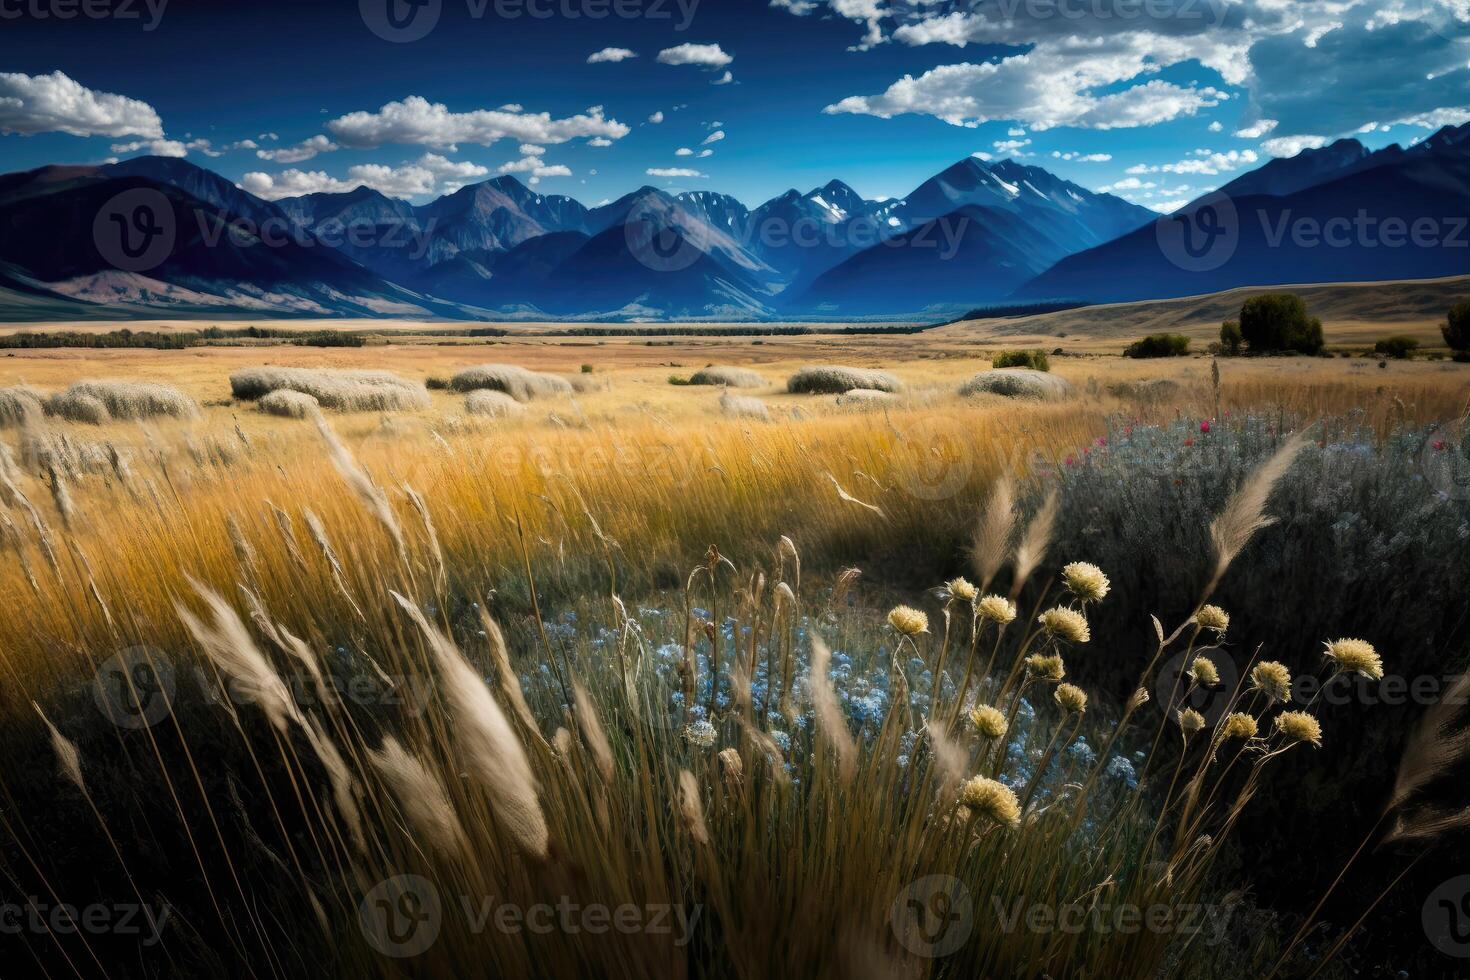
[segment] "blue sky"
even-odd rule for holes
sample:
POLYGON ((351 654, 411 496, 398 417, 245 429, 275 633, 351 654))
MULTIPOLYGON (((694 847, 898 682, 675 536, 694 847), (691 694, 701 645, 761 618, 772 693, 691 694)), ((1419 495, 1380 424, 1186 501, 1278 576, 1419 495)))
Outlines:
POLYGON ((191 0, 0 0, 0 169, 99 161, 153 152, 186 156, 267 197, 367 184, 417 202, 502 172, 593 205, 642 185, 725 191, 752 206, 793 186, 805 190, 837 176, 869 197, 898 196, 967 154, 1012 157, 1159 209, 1177 205, 1274 156, 1351 134, 1372 146, 1421 139, 1443 124, 1470 121, 1470 45, 1452 0, 842 0, 427 0, 353 0, 234 3, 191 0), (389 4, 416 40, 384 40, 389 4))

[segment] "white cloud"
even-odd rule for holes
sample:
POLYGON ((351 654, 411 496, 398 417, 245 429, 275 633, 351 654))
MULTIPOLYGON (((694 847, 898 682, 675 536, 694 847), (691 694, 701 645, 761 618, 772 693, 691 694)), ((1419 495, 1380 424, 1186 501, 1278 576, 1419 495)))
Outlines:
POLYGON ((647 119, 648 123, 657 125, 665 121, 665 115, 663 111, 659 110, 651 114, 647 119))
POLYGON ((602 137, 595 137, 588 141, 587 145, 594 147, 607 147, 613 145, 613 141, 602 137))
POLYGON ((544 147, 532 144, 522 144, 519 148, 519 152, 524 156, 537 156, 544 155, 546 151, 544 147))
POLYGON ((1071 162, 1099 163, 1112 161, 1112 155, 1107 153, 1093 153, 1087 154, 1071 151, 1064 152, 1060 151, 1053 151, 1051 156, 1055 159, 1071 162))
POLYGON ((708 176, 694 169, 684 168, 649 168, 644 172, 649 176, 671 178, 702 178, 708 176))
POLYGON ((707 148, 701 150, 698 154, 698 158, 706 158, 713 155, 714 150, 707 148))
POLYGON ((113 153, 120 154, 134 153, 142 151, 149 155, 167 157, 182 158, 186 156, 188 151, 184 143, 176 140, 160 139, 154 140, 137 141, 119 144, 113 144, 110 148, 113 153))
POLYGON ((715 130, 707 135, 702 141, 702 145, 707 145, 721 141, 725 139, 727 134, 722 130, 715 130))
POLYGON ((627 48, 611 47, 606 47, 588 56, 586 64, 602 63, 615 63, 637 57, 637 53, 627 48))
POLYGON ((710 85, 725 85, 730 84, 734 81, 732 72, 726 69, 721 76, 711 81, 710 85))
POLYGON ((1248 149, 1219 152, 1206 149, 1196 149, 1192 157, 1173 163, 1158 165, 1137 165, 1127 168, 1126 172, 1130 174, 1168 173, 1178 175, 1204 175, 1211 176, 1233 171, 1257 163, 1259 159, 1257 152, 1248 149))
POLYGON ((694 65, 710 68, 722 68, 728 65, 734 60, 732 56, 723 51, 719 44, 703 44, 686 43, 661 50, 657 57, 657 63, 671 65, 694 65))
POLYGON ((548 113, 527 113, 507 108, 454 113, 441 103, 431 103, 418 95, 388 103, 375 112, 357 111, 330 121, 326 127, 341 145, 357 148, 374 148, 388 144, 414 144, 437 148, 453 148, 462 142, 487 146, 503 138, 538 144, 559 144, 578 138, 599 137, 617 140, 629 132, 629 127, 605 116, 603 107, 595 106, 580 114, 556 120, 548 113))
POLYGON ((675 157, 682 157, 695 155, 692 149, 685 147, 680 147, 675 152, 675 157))
POLYGON ((503 164, 497 169, 500 174, 524 173, 529 175, 527 182, 532 185, 538 184, 543 177, 572 176, 572 171, 564 165, 546 163, 539 154, 524 155, 521 159, 503 164))
POLYGON ((31 76, 18 73, 0 73, 0 133, 30 134, 60 132, 81 137, 89 136, 163 138, 163 125, 156 111, 147 103, 115 94, 88 89, 61 72, 55 71, 48 75, 31 76))
POLYGON ((1137 177, 1126 177, 1111 184, 1098 188, 1099 192, 1133 191, 1154 189, 1157 185, 1153 182, 1142 181, 1137 177))
POLYGON ((1217 120, 1210 123, 1208 129, 1211 133, 1218 133, 1223 131, 1223 124, 1217 120))
POLYGON ((1161 214, 1171 214, 1191 202, 1189 198, 1176 199, 1153 202, 1146 204, 1145 206, 1161 214))
POLYGON ((1018 156, 1027 156, 1022 150, 1033 142, 1029 139, 1009 139, 1001 141, 994 141, 993 146, 997 153, 1018 156))
POLYGON ((1010 137, 1017 138, 1026 136, 1026 129, 1019 127, 1013 127, 1008 130, 1007 135, 1010 137))
POLYGON ((1248 139, 1260 139, 1276 129, 1279 124, 1277 120, 1271 119, 1263 119, 1237 130, 1232 134, 1237 138, 1248 139))
POLYGON ((1261 145, 1265 152, 1276 157, 1293 157, 1305 149, 1312 149, 1321 148, 1331 142, 1329 138, 1318 135, 1302 135, 1275 138, 1264 141, 1261 145))
POLYGON ((258 158, 269 161, 287 164, 303 162, 312 159, 321 153, 335 151, 339 147, 325 136, 318 134, 293 146, 270 150, 258 150, 256 154, 258 158))
POLYGON ((365 185, 391 197, 409 198, 457 190, 470 180, 488 176, 489 170, 483 166, 463 161, 452 161, 436 154, 426 153, 416 161, 396 167, 375 164, 351 166, 343 179, 331 177, 323 171, 304 171, 292 168, 275 175, 258 172, 246 173, 239 186, 255 195, 270 200, 316 193, 344 193, 365 185))
POLYGON ((982 161, 986 161, 987 162, 993 159, 993 154, 983 151, 976 151, 971 154, 971 156, 982 161))

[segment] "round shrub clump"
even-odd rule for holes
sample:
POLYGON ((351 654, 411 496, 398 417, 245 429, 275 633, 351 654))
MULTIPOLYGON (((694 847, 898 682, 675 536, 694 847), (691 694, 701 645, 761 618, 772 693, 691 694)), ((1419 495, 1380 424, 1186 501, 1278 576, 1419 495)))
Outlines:
POLYGON ((470 392, 465 400, 465 410, 472 415, 490 417, 512 417, 524 415, 526 410, 524 406, 509 395, 501 391, 484 389, 470 392))
POLYGON ((60 418, 73 422, 99 425, 110 421, 110 415, 104 403, 95 397, 79 394, 58 394, 50 397, 45 404, 45 413, 49 416, 60 418))
POLYGON ((301 419, 309 417, 320 409, 317 398, 302 392, 284 388, 270 392, 258 400, 257 407, 262 413, 285 418, 301 419))
POLYGON ((794 394, 843 394, 854 389, 866 389, 884 392, 895 392, 901 389, 902 383, 894 376, 884 371, 840 366, 807 366, 800 369, 788 379, 787 390, 794 394))
POLYGON ((22 386, 0 388, 0 428, 19 426, 28 420, 39 417, 44 412, 40 394, 32 388, 22 386))
POLYGON ((389 372, 379 371, 260 367, 231 374, 230 381, 233 397, 243 400, 257 400, 277 390, 289 390, 312 396, 321 407, 342 411, 364 411, 383 412, 421 410, 429 407, 430 399, 423 387, 389 372))
POLYGON ((836 401, 838 405, 846 406, 869 407, 892 403, 898 400, 894 393, 866 388, 857 388, 838 395, 836 401))
POLYGON ((95 406, 84 400, 90 399, 102 405, 108 417, 118 420, 138 420, 160 417, 187 419, 199 416, 198 405, 190 398, 171 386, 147 382, 111 380, 85 380, 74 384, 48 401, 48 411, 67 419, 95 413, 95 406))
POLYGON ((757 388, 766 386, 766 379, 755 371, 741 368, 711 365, 697 371, 689 377, 688 384, 742 388, 757 388))
POLYGON ((1069 397, 1074 393, 1073 386, 1063 378, 1044 372, 1019 368, 1004 368, 982 372, 962 385, 958 394, 967 397, 979 394, 992 394, 1006 397, 1051 400, 1069 397))
POLYGON ((450 382, 451 389, 460 392, 468 392, 478 390, 488 390, 504 392, 519 402, 527 402, 539 397, 552 397, 571 394, 573 390, 571 383, 564 378, 551 374, 536 372, 514 365, 488 364, 466 369, 455 375, 450 382))
POLYGON ((733 395, 727 391, 721 393, 720 400, 721 411, 728 417, 764 420, 769 420, 769 413, 766 405, 758 399, 750 396, 733 395))

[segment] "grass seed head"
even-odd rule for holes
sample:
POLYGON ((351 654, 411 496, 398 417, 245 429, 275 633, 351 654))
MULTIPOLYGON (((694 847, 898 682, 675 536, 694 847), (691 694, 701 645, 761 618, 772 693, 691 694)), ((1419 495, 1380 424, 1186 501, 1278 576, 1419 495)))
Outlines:
POLYGON ((1104 598, 1110 590, 1110 583, 1106 575, 1095 565, 1085 562, 1072 562, 1063 567, 1062 574, 1065 585, 1071 593, 1083 602, 1098 601, 1104 598))
POLYGON ((1381 657, 1370 643, 1364 640, 1351 638, 1334 640, 1326 645, 1325 656, 1333 662, 1335 673, 1355 673, 1373 680, 1381 680, 1383 676, 1383 667, 1381 657))
POLYGON ((1304 711, 1285 711, 1275 717, 1274 724, 1275 728, 1289 742, 1307 742, 1318 748, 1321 744, 1322 730, 1320 723, 1316 717, 1304 711))
POLYGON ((1076 644, 1088 643, 1090 639, 1090 630, 1086 618, 1075 610, 1065 607, 1056 607, 1042 613, 1037 620, 1046 634, 1076 644))
POLYGON ((1008 727, 1005 715, 995 707, 987 705, 980 705, 970 711, 969 718, 971 724, 981 736, 992 740, 1004 737, 1008 727))
POLYGON ((1019 826, 1021 812, 1020 805, 1015 793, 1002 782, 983 776, 975 776, 962 785, 958 802, 977 816, 1008 827, 1019 826))

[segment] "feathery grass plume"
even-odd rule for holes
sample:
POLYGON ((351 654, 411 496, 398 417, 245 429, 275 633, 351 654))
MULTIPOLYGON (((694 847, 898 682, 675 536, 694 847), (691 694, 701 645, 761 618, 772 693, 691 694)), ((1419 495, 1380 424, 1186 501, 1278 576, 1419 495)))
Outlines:
POLYGON ((479 611, 479 617, 488 642, 491 658, 502 693, 527 733, 545 746, 545 741, 526 700, 516 675, 512 669, 503 633, 498 624, 482 607, 479 611))
POLYGON ((900 605, 891 609, 887 615, 887 622, 899 634, 906 637, 912 637, 929 632, 929 624, 927 615, 921 611, 905 605, 900 605))
POLYGON ((443 857, 458 860, 468 857, 469 848, 464 830, 441 781, 392 736, 387 736, 378 750, 368 750, 367 755, 370 763, 391 789, 415 834, 443 857))
POLYGON ((246 401, 261 400, 275 392, 292 391, 315 399, 320 407, 340 411, 387 412, 425 410, 431 405, 427 392, 417 384, 386 371, 313 369, 282 367, 259 367, 236 372, 229 377, 233 398, 246 401))
POLYGON ((605 785, 611 785, 614 774, 614 759, 611 747, 595 708, 580 680, 573 679, 573 693, 576 710, 576 721, 599 774, 605 785))
POLYGON ((1175 719, 1185 736, 1187 737, 1196 733, 1205 727, 1205 719, 1199 712, 1192 708, 1186 708, 1176 712, 1175 719))
POLYGON ((1207 604, 1200 607, 1195 616, 1195 621, 1201 628, 1210 630, 1221 636, 1227 631, 1230 619, 1229 614, 1218 605, 1207 604))
POLYGON ((1106 597, 1110 589, 1110 584, 1106 575, 1096 565, 1085 562, 1072 562, 1062 568, 1062 577, 1066 588, 1076 597, 1083 602, 1098 601, 1106 597))
POLYGON ((964 747, 951 740, 945 730, 945 725, 931 718, 925 721, 925 730, 931 742, 938 771, 946 790, 959 784, 964 780, 968 761, 968 754, 964 747))
POLYGON ((1076 393, 1074 387, 1063 378, 1045 372, 1022 368, 1000 368, 981 372, 962 384, 958 391, 960 396, 993 395, 1009 398, 1020 398, 1045 401, 1066 399, 1076 393))
POLYGON ((1031 574, 1044 558, 1051 542, 1059 509, 1058 492, 1053 490, 1048 493, 1041 506, 1028 524, 1015 550, 1014 557, 1014 579, 1011 598, 1018 596, 1031 574))
POLYGON ((1264 693, 1269 700, 1284 702, 1290 700, 1292 683, 1290 671, 1282 663, 1271 661, 1262 661, 1254 666, 1249 675, 1252 689, 1264 693))
POLYGON ((17 426, 29 421, 38 420, 44 413, 41 394, 34 389, 24 386, 0 387, 0 429, 17 426))
POLYGON ((397 592, 389 593, 414 622, 424 637, 438 667, 445 699, 449 706, 463 760, 491 796, 498 821, 525 852, 541 860, 548 856, 549 834, 539 801, 537 785, 524 749, 495 698, 452 641, 429 623, 418 607, 397 592))
POLYGON ((60 517, 64 528, 71 530, 77 515, 76 508, 63 473, 53 464, 48 466, 49 486, 55 506, 60 517))
POLYGON ((19 484, 22 479, 21 471, 8 444, 0 442, 0 505, 8 507, 15 506, 24 495, 19 488, 19 484))
POLYGON ((368 853, 361 812, 357 802, 357 784, 341 753, 314 718, 307 718, 304 728, 307 738, 327 773, 334 801, 347 826, 353 844, 361 855, 368 853))
POLYGON ((450 382, 451 389, 458 392, 468 392, 476 390, 491 390, 503 392, 519 402, 527 402, 539 397, 553 397, 573 394, 573 388, 567 380, 559 376, 531 371, 520 366, 501 364, 487 364, 466 369, 453 376, 450 382))
POLYGON ((841 485, 834 475, 829 472, 825 474, 833 485, 840 500, 857 505, 872 512, 880 517, 886 520, 887 516, 880 507, 863 501, 847 492, 841 485))
POLYGON ((970 711, 968 717, 971 724, 981 736, 992 740, 1004 737, 1008 728, 1007 720, 1003 712, 992 706, 986 705, 978 705, 970 711))
POLYGON ((1229 565, 1256 533, 1276 521, 1264 512, 1274 486, 1286 472, 1306 443, 1306 433, 1298 432, 1285 439, 1275 453, 1246 478, 1211 524, 1209 530, 1215 557, 1215 565, 1211 579, 1203 594, 1205 598, 1213 593, 1229 565))
POLYGON ((525 416, 527 410, 523 404, 508 394, 502 391, 486 389, 478 389, 468 393, 465 399, 464 406, 467 413, 474 416, 494 418, 511 418, 525 416))
POLYGON ((686 769, 681 769, 678 776, 679 788, 679 807, 682 821, 695 843, 702 846, 709 844, 710 840, 708 829, 705 821, 703 807, 698 783, 692 772, 686 769))
POLYGON ((1127 705, 1127 713, 1131 714, 1136 711, 1151 700, 1151 696, 1147 688, 1139 687, 1130 698, 1127 705))
POLYGON ((722 414, 730 418, 742 418, 766 421, 770 418, 769 410, 765 403, 756 397, 736 395, 727 390, 722 390, 719 399, 719 404, 722 414))
POLYGON ((963 784, 959 796, 959 803, 977 816, 1011 828, 1019 827, 1021 812, 1020 803, 1014 791, 998 780, 976 775, 963 784))
POLYGON ((1088 702, 1088 695, 1080 688, 1068 683, 1060 683, 1054 693, 1054 700, 1063 711, 1070 714, 1074 713, 1079 715, 1085 712, 1088 702))
POLYGON ((777 549, 779 558, 784 567, 784 563, 789 560, 793 565, 795 573, 793 580, 796 590, 800 589, 801 561, 799 553, 792 539, 786 535, 781 535, 778 541, 777 549))
POLYGON ((147 382, 108 380, 84 380, 72 384, 64 392, 52 397, 52 402, 65 402, 79 398, 91 398, 101 403, 110 417, 119 420, 138 420, 160 417, 191 419, 198 417, 200 413, 198 406, 192 399, 170 386, 147 382))
POLYGON ((1383 844, 1410 839, 1426 839, 1470 826, 1470 807, 1449 811, 1427 804, 1409 811, 1408 806, 1430 784, 1457 769, 1470 755, 1470 729, 1462 726, 1460 709, 1470 697, 1470 672, 1463 672, 1447 688, 1443 697, 1427 709, 1419 725, 1408 741, 1398 766, 1394 788, 1384 815, 1397 815, 1383 844))
POLYGON ((405 483, 401 487, 420 520, 430 554, 434 561, 435 586, 441 595, 448 587, 448 572, 438 533, 430 511, 424 498, 412 487, 405 483))
POLYGON ((788 378, 787 389, 790 394, 842 394, 854 389, 865 389, 886 392, 896 392, 902 389, 902 383, 893 375, 883 371, 831 365, 827 366, 804 366, 788 378))
POLYGON ((83 793, 87 792, 80 764, 80 753, 75 743, 63 736, 36 702, 32 701, 32 706, 48 730, 52 746, 57 758, 58 771, 62 776, 70 781, 83 793))
POLYGON ((1234 712, 1227 716, 1221 730, 1224 738, 1252 739, 1257 735, 1258 727, 1256 719, 1249 714, 1241 712, 1234 712))
POLYGON ((290 389, 277 389, 261 397, 257 403, 258 410, 265 414, 282 418, 299 419, 309 418, 321 410, 320 402, 313 395, 290 389))
POLYGON ((743 792, 744 780, 744 763, 738 750, 733 747, 728 747, 717 753, 717 760, 723 781, 727 791, 730 795, 737 796, 743 792))
POLYGON ((1326 643, 1325 656, 1333 663, 1334 673, 1354 673, 1373 680, 1381 680, 1384 675, 1381 657, 1370 643, 1362 639, 1345 638, 1326 643))
POLYGON ((1090 628, 1085 616, 1071 608, 1059 606, 1045 611, 1038 618, 1038 623, 1047 635, 1078 645, 1090 642, 1090 628))
POLYGON ((305 559, 300 550, 294 528, 294 524, 289 514, 267 499, 266 504, 270 507, 281 538, 289 557, 295 566, 303 572, 307 572, 307 565, 305 559))
POLYGON ((389 533, 404 564, 409 564, 404 535, 385 493, 371 479, 346 448, 323 416, 318 416, 315 420, 319 431, 328 449, 329 456, 339 473, 368 509, 379 521, 389 533))
POLYGON ((1321 744, 1322 732, 1320 722, 1312 715, 1303 711, 1285 711, 1274 718, 1274 727, 1288 742, 1307 742, 1318 748, 1321 744))
POLYGON ((735 367, 710 365, 693 373, 688 380, 688 385, 719 386, 741 388, 755 388, 764 387, 767 383, 765 378, 757 372, 747 369, 735 367))
POLYGON ((290 721, 305 725, 288 688, 255 644, 242 620, 221 596, 189 577, 189 584, 210 610, 213 622, 207 624, 180 603, 175 604, 176 613, 212 663, 235 684, 234 690, 245 699, 258 705, 276 729, 285 735, 290 721))
POLYGON ((979 579, 979 588, 983 590, 989 587, 1011 553, 1011 544, 1015 529, 1015 508, 1014 485, 1009 473, 1002 473, 994 482, 981 517, 974 530, 971 543, 971 563, 979 579))
POLYGON ((1220 684, 1220 677, 1216 666, 1208 657, 1200 656, 1194 659, 1187 672, 1188 676, 1198 684, 1207 688, 1212 688, 1220 684))
POLYGON ((250 619, 268 640, 282 652, 299 663, 321 691, 324 686, 324 679, 316 658, 308 646, 284 627, 272 620, 258 595, 242 584, 237 584, 237 589, 245 600, 250 619))
POLYGON ((829 676, 831 651, 823 640, 814 630, 810 635, 811 651, 809 677, 809 687, 819 739, 836 755, 839 774, 844 781, 850 781, 856 771, 857 750, 847 726, 829 676))
POLYGON ((1054 654, 1032 654, 1026 658, 1025 663, 1026 671, 1028 675, 1040 681, 1054 683, 1060 682, 1065 676, 1065 665, 1061 656, 1054 654))

